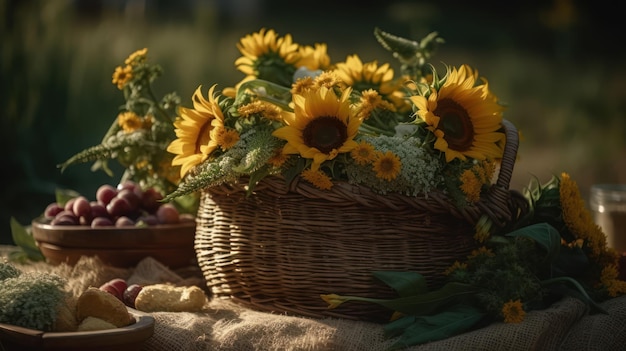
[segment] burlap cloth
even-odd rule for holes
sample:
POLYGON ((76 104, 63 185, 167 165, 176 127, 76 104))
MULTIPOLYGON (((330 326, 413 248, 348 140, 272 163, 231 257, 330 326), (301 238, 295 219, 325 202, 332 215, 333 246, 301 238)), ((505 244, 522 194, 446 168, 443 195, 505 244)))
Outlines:
MULTIPOLYGON (((371 351, 383 350, 392 344, 394 340, 385 340, 381 324, 334 319, 312 319, 273 314, 251 310, 222 299, 209 299, 202 313, 153 313, 156 322, 154 335, 146 342, 143 349, 171 351, 186 350, 363 350, 371 351)), ((600 350, 626 350, 626 296, 603 302, 602 306, 610 313, 588 315, 584 303, 572 298, 564 298, 545 310, 529 312, 522 324, 496 323, 480 329, 443 340, 409 348, 408 350, 600 350)), ((35 270, 55 273, 67 278, 69 283, 68 290, 77 295, 89 286, 98 286, 113 278, 124 278, 130 283, 146 284, 168 282, 178 285, 197 285, 206 288, 198 267, 173 271, 151 258, 146 258, 133 269, 112 268, 104 265, 96 258, 83 258, 73 267, 65 265, 53 266, 42 263, 18 266, 21 270, 35 270)))

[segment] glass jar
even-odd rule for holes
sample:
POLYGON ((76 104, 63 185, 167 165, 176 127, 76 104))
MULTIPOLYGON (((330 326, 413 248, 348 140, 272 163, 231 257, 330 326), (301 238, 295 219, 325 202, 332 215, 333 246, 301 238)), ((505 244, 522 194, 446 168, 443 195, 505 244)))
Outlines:
POLYGON ((622 253, 626 253, 626 184, 596 184, 591 186, 590 197, 590 208, 593 214, 595 222, 601 227, 607 238, 607 245, 622 253))

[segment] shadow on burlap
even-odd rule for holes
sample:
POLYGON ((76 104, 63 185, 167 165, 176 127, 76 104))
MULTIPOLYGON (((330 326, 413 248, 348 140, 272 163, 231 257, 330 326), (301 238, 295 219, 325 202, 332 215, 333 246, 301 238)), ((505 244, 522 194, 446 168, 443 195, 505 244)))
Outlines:
MULTIPOLYGON (((154 334, 145 344, 143 349, 156 351, 209 350, 245 351, 250 350, 341 350, 368 351, 385 350, 395 341, 385 339, 381 324, 335 319, 312 319, 259 312, 239 306, 227 300, 210 299, 201 313, 173 313, 161 312, 153 313, 156 322, 154 334)), ((588 315, 584 303, 572 298, 564 298, 545 310, 529 312, 522 324, 495 323, 490 326, 443 340, 409 348, 407 350, 429 351, 440 350, 565 350, 569 351, 596 350, 602 351, 623 350, 626 343, 626 296, 604 302, 602 306, 610 313, 588 315)), ((121 269, 104 266, 97 258, 83 258, 73 267, 62 265, 53 267, 45 264, 19 266, 24 270, 42 270, 58 274, 68 279, 70 292, 78 294, 90 286, 98 286, 113 278, 125 278, 129 283, 148 284, 168 282, 177 285, 198 285, 206 289, 200 273, 195 269, 173 271, 151 258, 144 259, 133 269, 121 269)))

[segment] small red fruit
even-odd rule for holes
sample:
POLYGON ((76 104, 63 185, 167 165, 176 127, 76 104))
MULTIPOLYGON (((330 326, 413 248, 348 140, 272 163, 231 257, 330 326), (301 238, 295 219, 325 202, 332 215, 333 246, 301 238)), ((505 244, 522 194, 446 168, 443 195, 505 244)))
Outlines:
POLYGON ((142 289, 143 288, 141 285, 135 284, 130 284, 126 289, 123 294, 123 300, 122 300, 128 307, 135 308, 135 301, 138 295, 142 289))
POLYGON ((124 300, 124 293, 128 286, 126 280, 119 278, 115 278, 103 284, 99 289, 110 293, 123 302, 124 300))

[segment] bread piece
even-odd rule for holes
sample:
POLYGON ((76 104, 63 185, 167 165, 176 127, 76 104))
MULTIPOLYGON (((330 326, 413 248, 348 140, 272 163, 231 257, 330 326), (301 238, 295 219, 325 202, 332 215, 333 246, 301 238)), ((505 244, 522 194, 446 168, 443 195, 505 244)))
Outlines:
POLYGON ((166 312, 199 312, 207 302, 207 298, 203 290, 196 286, 176 286, 169 284, 156 284, 144 286, 137 296, 135 302, 135 308, 141 311, 148 312, 155 312, 159 311, 166 312))
POLYGON ((95 331, 100 330, 117 329, 116 325, 96 317, 88 316, 78 325, 77 331, 95 331))
POLYGON ((96 317, 108 322, 118 327, 123 327, 129 325, 135 321, 128 311, 126 305, 120 300, 111 294, 107 292, 94 287, 90 287, 78 297, 76 308, 76 316, 78 321, 81 322, 88 317, 96 317))

